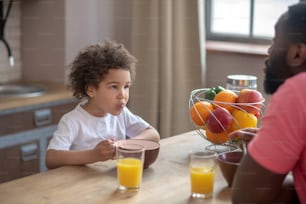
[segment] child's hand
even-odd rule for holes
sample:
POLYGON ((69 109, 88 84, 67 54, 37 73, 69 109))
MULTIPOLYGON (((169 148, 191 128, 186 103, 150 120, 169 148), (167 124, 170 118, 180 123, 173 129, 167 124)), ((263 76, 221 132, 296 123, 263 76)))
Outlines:
POLYGON ((97 144, 97 146, 95 148, 96 157, 99 158, 99 161, 105 161, 111 159, 113 159, 115 154, 115 149, 116 151, 114 140, 104 140, 97 144))

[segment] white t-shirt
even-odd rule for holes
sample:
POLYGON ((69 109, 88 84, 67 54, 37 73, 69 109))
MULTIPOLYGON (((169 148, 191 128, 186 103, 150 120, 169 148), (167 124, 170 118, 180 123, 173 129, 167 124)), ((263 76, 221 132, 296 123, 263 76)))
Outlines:
POLYGON ((103 140, 110 139, 119 140, 123 140, 127 137, 131 138, 137 135, 144 130, 149 127, 148 123, 138 116, 130 112, 128 108, 124 108, 120 115, 116 116, 109 114, 103 117, 97 117, 90 114, 82 108, 80 102, 75 108, 75 109, 67 113, 63 116, 59 122, 58 127, 48 145, 48 149, 65 150, 80 150, 93 149, 97 144, 103 140))

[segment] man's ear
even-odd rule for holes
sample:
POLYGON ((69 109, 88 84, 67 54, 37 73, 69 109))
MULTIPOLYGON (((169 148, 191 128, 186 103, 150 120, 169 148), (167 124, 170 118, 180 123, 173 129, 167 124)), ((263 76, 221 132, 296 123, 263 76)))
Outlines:
POLYGON ((301 65, 305 62, 306 58, 306 45, 302 43, 297 43, 290 46, 288 50, 287 57, 287 62, 289 66, 296 67, 301 65))

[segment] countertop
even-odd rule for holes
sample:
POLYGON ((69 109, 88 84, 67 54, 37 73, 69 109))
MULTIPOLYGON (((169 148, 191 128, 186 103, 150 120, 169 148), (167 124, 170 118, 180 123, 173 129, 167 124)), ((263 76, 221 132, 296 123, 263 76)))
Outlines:
POLYGON ((42 104, 56 103, 64 101, 71 101, 76 100, 73 96, 71 91, 67 89, 66 85, 62 83, 55 83, 37 82, 40 84, 46 87, 48 91, 44 94, 40 96, 32 97, 1 97, 0 100, 0 112, 7 111, 11 111, 19 109, 34 108, 32 107, 38 106, 42 104))

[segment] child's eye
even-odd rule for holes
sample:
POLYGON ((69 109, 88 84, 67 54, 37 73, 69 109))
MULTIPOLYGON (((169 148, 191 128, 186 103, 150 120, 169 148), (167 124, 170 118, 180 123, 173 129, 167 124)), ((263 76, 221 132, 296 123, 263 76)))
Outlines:
POLYGON ((112 84, 111 89, 117 89, 118 88, 117 85, 113 85, 112 84))
POLYGON ((124 87, 125 89, 129 89, 130 87, 130 85, 125 85, 124 87))

